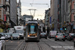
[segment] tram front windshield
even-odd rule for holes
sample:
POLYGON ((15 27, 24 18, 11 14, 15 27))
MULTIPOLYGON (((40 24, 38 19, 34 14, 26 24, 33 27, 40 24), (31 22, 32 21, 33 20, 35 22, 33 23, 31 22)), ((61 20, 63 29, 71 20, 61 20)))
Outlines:
POLYGON ((29 34, 33 34, 37 33, 38 26, 36 25, 28 25, 28 30, 29 34))

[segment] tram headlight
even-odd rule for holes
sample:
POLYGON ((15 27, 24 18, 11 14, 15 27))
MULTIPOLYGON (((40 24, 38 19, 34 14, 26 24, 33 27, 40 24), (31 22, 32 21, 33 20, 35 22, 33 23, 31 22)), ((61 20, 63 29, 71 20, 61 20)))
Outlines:
POLYGON ((30 35, 27 36, 30 37, 30 35))
POLYGON ((35 37, 37 37, 36 35, 35 37))

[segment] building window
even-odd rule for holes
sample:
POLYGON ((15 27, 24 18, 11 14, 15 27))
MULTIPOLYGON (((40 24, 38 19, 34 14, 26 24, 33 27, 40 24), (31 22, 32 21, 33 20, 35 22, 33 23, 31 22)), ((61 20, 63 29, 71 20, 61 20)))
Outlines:
POLYGON ((9 16, 7 16, 7 21, 9 21, 9 16))
POLYGON ((58 4, 61 4, 61 0, 58 0, 58 4))
POLYGON ((0 17, 1 19, 1 14, 0 17))
POLYGON ((75 20, 75 13, 74 15, 74 22, 75 20))
POLYGON ((9 7, 7 7, 7 11, 9 11, 9 7))
POLYGON ((75 8, 75 2, 74 4, 74 10, 75 8))
POLYGON ((8 1, 10 0, 5 0, 8 1))

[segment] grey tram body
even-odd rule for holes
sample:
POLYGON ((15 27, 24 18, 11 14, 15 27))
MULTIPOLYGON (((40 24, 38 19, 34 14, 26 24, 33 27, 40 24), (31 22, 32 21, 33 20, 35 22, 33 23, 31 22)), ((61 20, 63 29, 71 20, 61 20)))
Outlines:
POLYGON ((25 24, 28 24, 26 25, 25 34, 25 41, 27 42, 29 40, 34 41, 34 40, 39 42, 40 38, 39 27, 38 22, 33 20, 34 21, 29 21, 25 24), (36 35, 37 33, 36 37, 34 36, 32 36, 28 37, 29 34, 27 33, 29 33, 28 28, 29 28, 28 25, 32 26, 31 25, 31 24, 36 25, 37 25, 37 30, 36 35))

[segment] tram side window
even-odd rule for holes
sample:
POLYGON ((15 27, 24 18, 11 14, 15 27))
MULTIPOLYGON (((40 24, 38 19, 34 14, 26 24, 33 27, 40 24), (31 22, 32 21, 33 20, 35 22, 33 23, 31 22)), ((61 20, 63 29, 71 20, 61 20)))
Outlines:
POLYGON ((34 29, 34 30, 37 34, 38 28, 37 24, 34 29))
POLYGON ((30 25, 28 25, 28 34, 30 31, 30 25))

